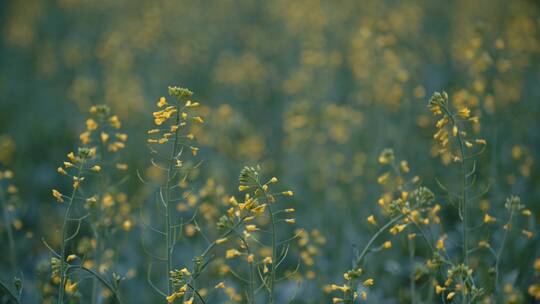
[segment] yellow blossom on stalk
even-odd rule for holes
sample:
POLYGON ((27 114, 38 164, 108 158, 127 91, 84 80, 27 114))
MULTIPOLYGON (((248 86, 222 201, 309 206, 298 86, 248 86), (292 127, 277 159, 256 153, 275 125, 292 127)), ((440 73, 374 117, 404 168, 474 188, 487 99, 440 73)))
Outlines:
POLYGON ((90 170, 95 172, 99 172, 101 171, 101 167, 98 165, 94 165, 90 170))
POLYGON ((388 172, 378 177, 377 182, 382 185, 386 183, 387 182, 390 175, 390 173, 388 172))
POLYGON ((201 123, 204 123, 204 121, 201 117, 197 116, 196 116, 192 118, 195 122, 203 124, 201 123))
POLYGON ((57 172, 63 175, 68 175, 68 174, 62 167, 58 167, 57 170, 57 172))
POLYGON ((294 193, 292 192, 294 191, 289 191, 291 190, 283 192, 281 193, 285 196, 287 196, 292 197, 294 193))
POLYGON ((492 217, 488 214, 487 213, 484 215, 483 222, 486 223, 491 223, 496 222, 496 218, 492 217))
POLYGON ((390 241, 386 241, 385 244, 384 242, 382 247, 385 249, 388 249, 392 247, 392 242, 390 241))
POLYGON ((463 108, 458 111, 458 115, 463 118, 468 118, 470 115, 470 110, 467 108, 463 108))
POLYGON ((533 232, 526 230, 522 230, 522 233, 528 238, 532 238, 534 236, 533 232))
POLYGON ((220 244, 226 243, 225 242, 229 239, 225 237, 226 238, 221 238, 216 240, 215 243, 219 245, 220 244))
POLYGON ((231 259, 237 256, 241 255, 241 254, 238 250, 234 249, 230 249, 226 251, 226 257, 227 259, 231 259))
POLYGON ((115 136, 117 139, 124 142, 127 141, 128 137, 128 135, 126 134, 120 133, 116 133, 115 136))
POLYGON ((484 248, 489 248, 490 246, 488 242, 484 241, 479 241, 478 246, 484 248))
POLYGON ((56 198, 57 201, 61 203, 64 202, 63 196, 58 190, 54 189, 52 189, 52 194, 54 198, 56 198))
POLYGON ((340 285, 333 284, 331 285, 331 289, 332 291, 336 291, 338 290, 344 292, 346 292, 350 290, 349 286, 347 285, 340 286, 340 285))
POLYGON ((69 279, 66 283, 65 287, 65 291, 69 293, 73 293, 77 290, 78 284, 79 283, 72 283, 69 279))
POLYGON ((293 224, 297 221, 294 219, 286 219, 285 222, 291 224, 293 224))
POLYGON ((436 248, 440 250, 444 250, 445 246, 445 241, 447 237, 448 236, 444 235, 442 236, 441 236, 438 240, 436 244, 436 248))
POLYGON ((110 117, 109 120, 110 123, 113 128, 118 129, 121 127, 121 123, 118 117, 119 116, 114 115, 110 117))
POLYGON ((367 217, 367 220, 369 224, 373 225, 377 225, 377 222, 374 216, 375 215, 371 215, 367 217))
POLYGON ((157 105, 157 106, 161 108, 162 107, 168 104, 167 103, 167 102, 165 97, 161 97, 158 102, 157 105))
POLYGON ((107 133, 103 132, 101 132, 100 137, 102 142, 107 142, 109 138, 109 135, 107 133))
POLYGON ((132 222, 129 220, 125 220, 122 224, 122 228, 126 231, 127 231, 131 230, 132 226, 132 222))
POLYGON ((361 291, 360 294, 360 298, 365 301, 366 299, 367 301, 367 293, 365 291, 361 291))
POLYGON ((94 120, 90 118, 86 122, 87 129, 88 131, 92 131, 97 129, 98 125, 95 121, 96 120, 94 120))
POLYGON ((367 287, 375 285, 374 284, 374 279, 370 278, 368 279, 366 279, 363 283, 363 285, 367 287))
POLYGON ((71 254, 67 256, 66 261, 69 262, 73 261, 78 257, 74 254, 71 254))
POLYGON ((90 141, 90 137, 91 133, 88 131, 81 133, 79 137, 82 143, 83 144, 85 145, 89 143, 90 141))
POLYGON ((245 231, 252 232, 259 230, 256 225, 246 225, 245 229, 247 230, 245 231))
POLYGON ((172 303, 176 300, 177 296, 177 294, 175 293, 172 294, 166 297, 166 299, 168 303, 172 303))
POLYGON ((217 289, 221 289, 225 288, 225 286, 224 282, 221 282, 217 284, 217 286, 216 284, 214 288, 217 289))
POLYGON ((441 286, 437 284, 435 287, 436 294, 440 294, 446 290, 446 288, 441 286))
POLYGON ((455 294, 455 292, 451 292, 447 295, 446 299, 448 300, 452 300, 454 298, 455 294))

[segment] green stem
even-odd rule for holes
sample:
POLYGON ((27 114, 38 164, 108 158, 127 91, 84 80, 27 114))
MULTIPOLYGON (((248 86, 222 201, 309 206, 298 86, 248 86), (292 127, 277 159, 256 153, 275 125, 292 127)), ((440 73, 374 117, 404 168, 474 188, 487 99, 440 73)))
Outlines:
POLYGON ((7 233, 8 238, 9 256, 10 263, 13 273, 15 273, 16 269, 17 262, 16 257, 16 252, 14 239, 13 230, 10 221, 10 219, 7 208, 7 202, 6 197, 4 191, 2 187, 0 187, 0 199, 2 206, 4 221, 7 233))
POLYGON ((411 267, 410 276, 410 287, 409 285, 411 297, 411 302, 412 304, 416 303, 416 285, 415 281, 414 264, 415 248, 415 244, 413 239, 408 239, 409 255, 409 259, 411 267))
MULTIPOLYGON (((172 257, 174 249, 174 242, 173 229, 171 224, 172 220, 172 215, 170 196, 171 179, 172 179, 171 173, 174 167, 174 160, 176 156, 177 151, 178 139, 178 135, 180 128, 178 128, 175 132, 173 144, 170 155, 169 160, 169 166, 167 172, 167 178, 165 186, 165 206, 166 216, 165 220, 166 232, 166 245, 167 271, 166 275, 168 288, 166 293, 169 295, 171 294, 173 289, 172 282, 169 277, 171 272, 173 269, 172 257)), ((175 124, 178 126, 180 122, 180 109, 178 109, 176 113, 175 120, 175 124)))
POLYGON ((509 218, 506 224, 507 229, 505 229, 501 245, 496 255, 495 274, 495 295, 498 296, 500 289, 499 279, 500 273, 500 262, 501 256, 506 244, 507 238, 509 231, 511 228, 511 224, 514 214, 514 210, 511 210, 510 213, 509 218))
MULTIPOLYGON (((391 226, 393 225, 404 217, 404 215, 400 214, 388 222, 375 233, 368 242, 354 262, 355 268, 359 267, 359 266, 363 259, 366 255, 373 244, 379 236, 391 226)), ((352 279, 348 280, 349 292, 346 294, 345 303, 352 304, 354 300, 353 292, 352 279)))
POLYGON ((106 287, 110 290, 114 298, 117 303, 122 304, 122 301, 119 294, 115 288, 106 280, 104 278, 94 271, 81 265, 69 265, 66 269, 66 273, 67 273, 72 269, 79 269, 87 272, 93 276, 93 277, 99 281, 106 287))
POLYGON ((0 289, 1 289, 5 290, 6 294, 17 304, 20 304, 21 302, 18 296, 15 295, 7 286, 4 282, 0 281, 0 289))
MULTIPOLYGON (((75 195, 78 190, 74 186, 72 192, 69 198, 69 202, 65 213, 62 225, 61 234, 60 266, 60 278, 59 291, 59 295, 57 303, 59 304, 63 304, 64 300, 64 288, 66 281, 65 265, 66 255, 66 234, 67 224, 69 217, 70 211, 72 207, 74 200, 75 195)), ((81 174, 84 163, 82 160, 80 166, 78 169, 77 178, 81 174)))

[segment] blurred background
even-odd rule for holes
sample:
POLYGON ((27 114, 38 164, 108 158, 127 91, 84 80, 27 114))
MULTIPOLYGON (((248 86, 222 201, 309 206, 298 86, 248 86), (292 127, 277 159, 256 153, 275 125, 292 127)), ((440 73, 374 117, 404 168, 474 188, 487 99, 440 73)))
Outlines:
MULTIPOLYGON (((246 1, 124 0, 5 0, 0 2, 0 163, 14 171, 18 194, 16 237, 28 303, 38 302, 37 274, 50 255, 40 239, 53 240, 61 221, 62 210, 50 195, 50 188, 68 185, 55 171, 66 155, 78 145, 90 105, 107 104, 120 118, 129 137, 124 155, 129 167, 126 191, 135 212, 148 198, 140 196, 142 184, 135 173, 149 168, 146 130, 152 127, 152 110, 169 85, 185 86, 195 92, 194 98, 204 105, 206 123, 199 135, 201 167, 197 180, 201 188, 210 182, 229 194, 236 194, 238 173, 244 165, 261 165, 266 176, 277 176, 285 186, 293 190, 298 225, 309 230, 318 229, 326 239, 312 268, 319 275, 303 283, 295 303, 329 303, 322 286, 339 280, 351 263, 354 247, 363 245, 374 231, 364 219, 375 210, 382 190, 376 179, 383 172, 376 159, 383 148, 393 148, 398 159, 407 159, 413 173, 441 197, 443 219, 451 230, 456 223, 455 209, 444 206, 444 192, 436 186, 435 178, 452 179, 447 160, 432 156, 433 120, 425 105, 433 91, 446 89, 454 106, 468 106, 481 122, 474 131, 489 142, 487 150, 479 159, 479 179, 492 187, 482 200, 498 211, 507 196, 515 193, 533 211, 532 230, 538 217, 540 193, 539 149, 540 145, 540 4, 531 0, 430 1, 350 0, 329 1, 307 0, 246 1)), ((146 283, 146 258, 141 253, 138 226, 121 236, 121 257, 115 266, 118 273, 138 273, 123 283, 127 303, 150 303, 160 299, 146 283)), ((369 264, 381 283, 374 291, 373 303, 400 303, 401 289, 408 285, 408 268, 399 258, 407 250, 398 246, 391 252, 381 254, 369 264)), ((527 241, 515 238, 505 261, 518 261, 517 269, 508 269, 504 279, 523 295, 534 280, 533 262, 540 254, 538 238, 527 241)), ((4 251, 5 237, 1 234, 0 251, 4 251)), ((1 271, 2 279, 9 280, 8 271, 1 271)))

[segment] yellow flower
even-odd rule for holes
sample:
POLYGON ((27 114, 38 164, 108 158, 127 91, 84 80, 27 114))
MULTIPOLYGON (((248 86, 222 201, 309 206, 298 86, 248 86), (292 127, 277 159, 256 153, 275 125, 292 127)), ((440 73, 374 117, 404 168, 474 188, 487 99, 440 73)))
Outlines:
POLYGON ((57 201, 61 203, 64 202, 63 196, 60 192, 55 189, 52 189, 52 194, 54 198, 56 198, 57 201))
POLYGON ((95 172, 99 172, 101 171, 101 167, 98 165, 94 165, 90 170, 95 172))
POLYGON ((193 156, 196 156, 198 153, 199 148, 191 146, 190 147, 191 151, 193 156))
POLYGON ((366 299, 367 301, 367 293, 364 291, 363 290, 360 294, 360 298, 365 301, 366 299))
POLYGON ((124 171, 128 169, 128 165, 123 163, 118 163, 117 162, 116 167, 119 170, 124 171))
POLYGON ((82 143, 83 144, 85 145, 89 143, 90 141, 90 132, 86 131, 86 132, 81 133, 79 137, 82 143))
POLYGON ((102 142, 107 142, 109 138, 109 135, 107 133, 103 132, 101 132, 100 137, 102 142))
POLYGON ((168 303, 172 303, 176 300, 177 296, 177 294, 175 293, 172 294, 166 297, 166 299, 168 303))
POLYGON ((278 178, 274 177, 272 177, 269 182, 270 183, 277 183, 278 182, 278 178))
POLYGON ((112 127, 118 129, 121 127, 121 123, 119 119, 116 115, 109 117, 109 121, 112 127))
POLYGON ((77 289, 78 284, 76 283, 72 283, 69 279, 66 283, 65 287, 65 291, 69 293, 74 293, 77 289))
POLYGON ((437 284, 435 287, 436 294, 441 294, 445 289, 446 291, 446 288, 441 286, 437 284))
POLYGON ((204 121, 201 117, 197 116, 196 116, 192 118, 195 122, 202 123, 200 124, 204 123, 204 121))
POLYGON ((246 225, 246 231, 251 232, 257 231, 258 229, 256 225, 246 225))
POLYGON ((128 135, 123 133, 116 133, 115 136, 117 139, 124 142, 127 141, 128 137, 128 135))
POLYGON ((386 183, 387 182, 390 175, 390 173, 388 172, 378 177, 377 182, 382 185, 386 183))
POLYGON ((67 175, 67 173, 62 167, 58 167, 57 170, 57 172, 63 175, 67 175))
POLYGON ((445 240, 447 237, 448 236, 444 235, 442 236, 441 236, 438 240, 436 244, 436 248, 440 250, 443 250, 445 247, 445 240))
POLYGON ((225 286, 224 282, 221 282, 217 284, 217 286, 216 284, 214 288, 217 289, 221 289, 225 288, 225 286))
POLYGON ((92 131, 97 129, 98 125, 94 120, 90 118, 86 122, 87 129, 88 131, 92 131))
POLYGON ((488 242, 484 241, 479 241, 478 246, 484 248, 489 248, 490 246, 488 242))
POLYGON ((483 222, 486 223, 491 223, 496 222, 496 218, 492 217, 488 214, 487 213, 484 215, 483 222))
POLYGON ((220 244, 224 243, 229 239, 225 237, 226 238, 221 238, 216 240, 215 243, 219 245, 220 244))
POLYGON ((373 225, 377 225, 377 222, 374 216, 375 215, 371 215, 367 217, 367 220, 369 224, 373 225))
POLYGON ((348 292, 346 291, 350 290, 349 286, 345 285, 341 286, 334 284, 331 285, 331 290, 334 291, 335 291, 339 290, 343 292, 348 292))
POLYGON ((374 285, 374 279, 370 278, 368 279, 366 279, 363 283, 363 285, 367 287, 370 286, 374 285))
POLYGON ((158 102, 157 105, 157 106, 161 108, 162 107, 168 104, 167 103, 167 102, 165 97, 161 97, 158 102))
POLYGON ((294 195, 293 191, 289 191, 291 190, 283 192, 281 193, 285 196, 293 197, 292 196, 294 195))
POLYGON ((295 219, 286 219, 285 222, 290 224, 294 224, 296 222, 295 219))
POLYGON ((71 254, 67 256, 66 261, 69 262, 70 262, 76 259, 78 257, 74 254, 71 254))
POLYGON ((384 249, 388 249, 392 247, 392 245, 391 241, 387 241, 383 244, 383 247, 384 249))
POLYGON ((470 115, 470 110, 467 108, 463 108, 458 111, 458 115, 463 118, 468 118, 470 115))
POLYGON ((334 297, 333 299, 332 297, 332 302, 333 304, 342 303, 344 302, 344 299, 336 297, 334 297))
POLYGON ((131 229, 132 225, 132 222, 128 219, 129 220, 125 220, 122 224, 123 229, 126 231, 132 230, 131 229))
POLYGON ((454 298, 455 294, 455 292, 451 292, 447 295, 446 299, 448 300, 452 300, 454 298))
POLYGON ((231 259, 237 256, 241 255, 241 254, 238 250, 234 249, 230 249, 226 251, 226 257, 227 259, 231 259))

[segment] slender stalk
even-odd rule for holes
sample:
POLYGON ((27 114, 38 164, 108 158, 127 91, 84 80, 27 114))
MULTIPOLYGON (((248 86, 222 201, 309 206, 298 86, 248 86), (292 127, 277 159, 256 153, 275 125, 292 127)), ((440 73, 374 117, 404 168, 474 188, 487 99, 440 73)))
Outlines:
POLYGON ((264 197, 267 208, 269 214, 269 218, 271 223, 271 240, 272 254, 271 258, 272 260, 271 269, 270 280, 268 284, 269 290, 269 302, 270 304, 274 303, 274 290, 276 274, 276 262, 277 258, 276 237, 276 224, 272 208, 267 194, 263 187, 257 179, 257 183, 258 191, 264 192, 264 197))
POLYGON ((20 304, 21 302, 18 296, 17 296, 7 287, 5 283, 0 280, 0 290, 4 290, 6 294, 7 295, 15 302, 13 303, 20 304))
MULTIPOLYGON (((404 216, 402 213, 389 221, 376 232, 371 238, 358 256, 354 262, 355 268, 359 266, 363 259, 366 255, 373 244, 381 234, 385 231, 391 226, 403 218, 404 216)), ((345 299, 345 303, 352 304, 354 300, 353 299, 353 293, 352 278, 348 282, 349 291, 345 299)))
MULTIPOLYGON (((64 300, 64 295, 65 291, 64 288, 66 281, 66 271, 65 267, 66 253, 66 230, 70 212, 74 201, 75 195, 78 190, 74 186, 72 192, 69 198, 69 202, 65 213, 62 225, 61 234, 60 267, 60 275, 59 294, 57 304, 63 304, 64 300)), ((77 176, 80 176, 85 161, 81 160, 80 167, 78 167, 78 171, 77 176)))
POLYGON ((414 264, 415 248, 415 244, 413 239, 408 239, 409 255, 409 261, 411 266, 410 275, 410 286, 409 286, 411 298, 411 302, 412 304, 416 303, 416 286, 414 269, 413 268, 414 264))
POLYGON ((504 233, 502 241, 499 249, 497 252, 496 256, 495 273, 495 294, 498 295, 500 291, 499 277, 500 275, 500 262, 503 251, 505 247, 511 223, 513 219, 514 213, 514 212, 513 208, 510 212, 509 218, 506 224, 507 228, 504 233))
MULTIPOLYGON (((101 262, 101 256, 100 254, 103 250, 103 244, 101 236, 101 231, 103 227, 102 205, 98 202, 96 210, 96 219, 95 219, 97 226, 95 229, 96 249, 96 263, 99 272, 101 262)), ((91 303, 99 303, 99 288, 98 279, 94 278, 93 282, 92 295, 91 303)), ((103 140, 100 140, 100 158, 103 165, 105 164, 106 153, 105 146, 103 140)), ((107 182, 101 173, 100 176, 100 192, 103 196, 106 192, 107 186, 107 182)), ((99 125, 102 126, 104 122, 100 122, 99 125)), ((100 127, 100 133, 104 130, 100 127)))
MULTIPOLYGON (((165 220, 166 230, 165 229, 166 237, 166 245, 167 271, 166 275, 167 279, 167 294, 170 295, 173 289, 172 282, 169 277, 171 272, 173 269, 172 257, 174 249, 174 240, 173 229, 171 224, 172 220, 172 215, 170 194, 171 180, 173 177, 171 173, 174 167, 174 159, 177 153, 178 137, 179 129, 175 131, 173 145, 171 149, 171 153, 169 159, 169 164, 167 172, 167 178, 165 186, 165 206, 166 216, 165 220)), ((177 110, 175 117, 175 124, 179 126, 180 120, 180 110, 177 110)))
POLYGON ((66 269, 66 273, 67 273, 72 269, 79 269, 89 273, 92 276, 97 280, 107 287, 111 293, 112 293, 113 297, 118 304, 122 304, 122 301, 118 292, 111 284, 97 273, 94 271, 81 265, 69 265, 66 269))
MULTIPOLYGON (((468 226, 469 220, 467 194, 467 177, 465 157, 465 147, 464 140, 461 133, 461 129, 458 128, 457 138, 459 146, 460 160, 462 179, 461 199, 460 206, 462 217, 462 225, 463 257, 463 261, 464 265, 468 267, 469 263, 469 245, 468 236, 469 230, 468 226)), ((442 108, 448 117, 453 127, 458 127, 453 115, 447 107, 442 107, 442 108)), ((468 294, 466 288, 462 288, 462 303, 469 303, 468 294)))
POLYGON ((10 219, 7 208, 7 202, 3 187, 0 187, 0 199, 3 213, 4 223, 6 230, 8 239, 9 255, 10 264, 12 269, 13 273, 15 273, 17 263, 15 245, 13 231, 10 221, 10 219))

